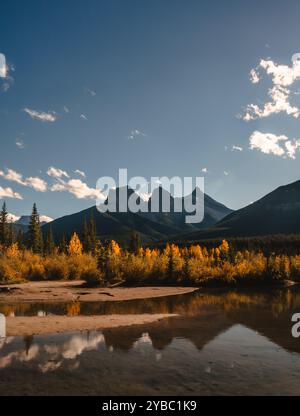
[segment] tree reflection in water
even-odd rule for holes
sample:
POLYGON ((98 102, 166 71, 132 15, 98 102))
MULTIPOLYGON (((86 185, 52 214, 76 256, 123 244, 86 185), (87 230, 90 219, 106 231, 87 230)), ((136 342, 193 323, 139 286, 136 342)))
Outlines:
POLYGON ((280 392, 287 394, 300 394, 300 341, 291 336, 291 315, 300 311, 300 289, 294 288, 283 289, 240 291, 242 290, 200 292, 182 296, 123 302, 57 304, 47 305, 1 305, 0 312, 9 315, 32 315, 42 311, 46 313, 63 313, 69 316, 101 314, 136 313, 175 313, 181 316, 145 325, 108 329, 101 332, 89 332, 18 338, 8 338, 0 342, 0 394, 26 394, 28 384, 25 378, 33 376, 41 382, 31 394, 45 393, 60 394, 67 389, 67 393, 98 394, 150 394, 160 392, 164 394, 188 394, 192 392, 199 394, 222 393, 228 392, 234 394, 243 389, 245 394, 256 393, 249 386, 256 386, 257 392, 268 391, 275 383, 280 392), (42 374, 51 375, 51 385, 42 379, 42 374), (13 384, 13 373, 18 382, 13 384), (77 384, 73 383, 73 376, 77 378, 77 384))

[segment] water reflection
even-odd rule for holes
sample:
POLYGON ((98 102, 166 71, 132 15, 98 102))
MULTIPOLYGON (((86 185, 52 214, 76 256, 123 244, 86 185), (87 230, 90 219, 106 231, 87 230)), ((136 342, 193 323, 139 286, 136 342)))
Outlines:
POLYGON ((0 339, 6 337, 6 319, 4 315, 0 313, 0 339))
POLYGON ((196 316, 203 313, 203 308, 210 307, 218 308, 223 310, 227 313, 242 308, 246 309, 254 307, 258 308, 269 309, 275 319, 287 310, 300 309, 300 287, 293 287, 288 289, 281 288, 260 290, 208 290, 204 292, 197 292, 183 295, 162 297, 150 299, 140 299, 128 301, 96 302, 42 303, 12 303, 0 304, 0 313, 10 317, 17 316, 32 316, 61 315, 75 316, 84 315, 140 314, 147 313, 157 314, 178 314, 192 316, 196 316))
POLYGON ((19 305, 13 310, 3 305, 1 311, 10 314, 54 313, 56 308, 63 308, 67 314, 90 313, 139 313, 143 311, 181 313, 180 318, 171 318, 147 325, 71 334, 7 338, 0 342, 0 394, 170 394, 300 394, 300 341, 291 336, 291 315, 300 311, 300 288, 295 288, 263 291, 216 291, 176 297, 130 302, 104 304, 73 304, 68 310, 66 305, 40 305, 19 305))

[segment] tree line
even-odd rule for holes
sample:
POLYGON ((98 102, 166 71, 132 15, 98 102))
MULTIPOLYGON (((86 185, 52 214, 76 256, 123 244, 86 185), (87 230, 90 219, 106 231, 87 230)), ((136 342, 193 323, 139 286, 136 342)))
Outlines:
POLYGON ((213 246, 195 243, 183 246, 168 243, 160 247, 142 247, 138 234, 132 232, 129 247, 123 247, 113 240, 104 242, 97 238, 97 230, 93 216, 85 220, 80 236, 74 232, 68 242, 64 237, 57 245, 54 240, 51 227, 43 239, 38 211, 34 203, 27 232, 20 237, 14 237, 5 204, 4 203, 0 215, 0 282, 12 283, 27 280, 51 280, 83 279, 90 285, 113 285, 117 284, 140 285, 152 284, 163 285, 224 285, 277 283, 287 280, 300 281, 300 251, 291 255, 272 252, 267 254, 258 248, 250 250, 246 249, 240 250, 225 239, 213 246))
MULTIPOLYGON (((12 221, 9 220, 9 213, 8 213, 6 204, 4 201, 0 214, 0 246, 3 248, 7 248, 14 243, 18 244, 19 249, 26 249, 30 250, 35 254, 40 254, 49 255, 58 251, 62 253, 68 253, 68 241, 64 235, 57 245, 55 241, 51 225, 50 226, 48 231, 44 236, 41 227, 40 218, 36 204, 34 203, 30 217, 27 231, 17 230, 12 221)), ((96 224, 93 216, 91 216, 88 221, 84 220, 82 236, 80 236, 82 243, 84 252, 88 253, 95 254, 98 243, 96 224)))

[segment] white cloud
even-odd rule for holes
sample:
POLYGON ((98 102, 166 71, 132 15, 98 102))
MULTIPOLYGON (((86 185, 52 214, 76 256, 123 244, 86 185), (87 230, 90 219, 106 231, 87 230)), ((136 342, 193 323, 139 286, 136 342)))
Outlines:
POLYGON ((284 149, 280 146, 279 142, 286 141, 289 139, 285 135, 277 136, 273 134, 269 133, 262 133, 256 130, 249 138, 250 145, 250 149, 257 149, 264 153, 269 154, 273 154, 279 156, 283 156, 285 153, 284 149))
POLYGON ((37 111, 32 109, 26 108, 25 108, 22 110, 26 113, 33 119, 39 120, 43 122, 55 122, 57 119, 57 115, 56 113, 52 111, 48 112, 37 111))
POLYGON ((241 151, 239 152, 243 151, 243 148, 239 146, 235 145, 233 145, 231 150, 234 151, 241 151))
POLYGON ((8 221, 13 223, 17 221, 22 217, 18 216, 17 216, 11 213, 8 213, 8 221))
POLYGON ((300 146, 300 139, 297 139, 292 141, 290 140, 289 140, 285 143, 285 147, 287 152, 288 157, 295 159, 296 157, 296 152, 297 150, 300 146))
POLYGON ((208 169, 205 167, 201 169, 201 172, 204 173, 208 173, 208 169))
MULTIPOLYGON (((278 64, 271 60, 261 60, 258 67, 250 72, 250 79, 252 83, 257 83, 261 80, 259 72, 259 68, 263 70, 272 77, 272 86, 268 91, 271 101, 264 103, 261 107, 255 104, 248 105, 244 114, 242 117, 244 121, 249 121, 268 117, 273 114, 284 113, 295 118, 299 118, 300 114, 300 108, 290 103, 290 98, 291 94, 295 95, 299 94, 287 87, 292 87, 295 82, 300 80, 300 54, 294 54, 292 58, 292 66, 278 64)), ((249 137, 250 149, 256 149, 266 154, 272 154, 281 157, 295 159, 297 150, 300 148, 300 139, 290 139, 285 135, 277 135, 270 133, 263 133, 256 131, 249 137)))
POLYGON ((229 172, 228 171, 224 171, 224 175, 227 176, 229 175, 229 172))
POLYGON ((243 121, 250 121, 259 118, 259 119, 268 117, 273 114, 277 114, 284 111, 287 115, 291 115, 292 117, 297 118, 300 116, 300 110, 297 106, 292 106, 289 102, 290 91, 284 87, 278 86, 273 86, 269 91, 269 95, 273 101, 265 103, 261 109, 258 105, 252 104, 248 105, 245 113, 243 117, 243 121))
POLYGON ((83 114, 81 114, 80 117, 81 119, 88 120, 87 116, 83 114))
POLYGON ((6 58, 4 54, 0 53, 0 78, 6 78, 7 76, 8 71, 6 63, 6 58))
POLYGON ((31 187, 36 191, 41 192, 45 192, 47 189, 47 184, 44 180, 37 177, 30 177, 26 179, 26 185, 31 187))
POLYGON ((60 178, 57 183, 56 183, 51 187, 51 191, 56 191, 61 192, 65 191, 70 193, 74 195, 78 199, 105 199, 103 195, 99 189, 91 188, 85 183, 78 179, 72 179, 66 182, 60 178))
POLYGON ((272 81, 274 85, 284 86, 284 87, 292 85, 296 81, 300 79, 300 62, 298 59, 294 59, 294 55, 292 59, 292 66, 278 64, 271 60, 261 60, 259 66, 266 71, 267 74, 272 76, 272 81))
POLYGON ((0 186, 0 199, 7 198, 19 199, 21 200, 23 199, 21 195, 19 193, 15 192, 10 188, 9 187, 5 188, 4 188, 0 186))
POLYGON ((11 181, 23 186, 30 187, 31 187, 35 190, 41 192, 45 192, 47 188, 47 183, 43 180, 37 177, 29 177, 25 179, 24 180, 23 175, 12 169, 7 169, 6 173, 5 171, 0 170, 0 176, 9 181, 11 181))
POLYGON ((54 219, 48 216, 44 215, 40 215, 40 222, 44 222, 48 223, 54 221, 54 219))
POLYGON ((133 140, 139 137, 146 137, 147 135, 143 132, 137 129, 133 129, 128 137, 129 140, 133 140))
POLYGON ((97 95, 95 91, 88 88, 85 89, 87 93, 89 93, 92 97, 93 95, 93 97, 97 95))
POLYGON ((61 169, 53 167, 49 167, 49 169, 47 171, 48 176, 55 178, 59 178, 64 177, 69 178, 69 174, 65 171, 61 169))
POLYGON ((261 79, 259 72, 259 69, 263 70, 272 77, 272 82, 273 86, 269 89, 268 94, 272 101, 267 102, 261 107, 255 104, 251 104, 246 107, 245 113, 242 117, 244 121, 250 121, 259 118, 266 118, 273 114, 277 114, 282 112, 295 118, 300 117, 300 110, 297 106, 291 105, 289 101, 291 92, 287 87, 291 87, 296 81, 300 80, 300 54, 295 54, 292 58, 292 66, 278 64, 271 60, 261 60, 258 67, 250 71, 250 81, 255 84, 259 83, 261 79))
POLYGON ((254 84, 255 84, 259 83, 260 79, 259 73, 258 73, 256 69, 252 69, 250 72, 249 77, 250 75, 250 81, 254 84))
POLYGON ((77 168, 74 172, 74 173, 79 175, 83 177, 87 177, 86 176, 85 172, 82 171, 78 169, 77 168))
POLYGON ((22 139, 16 139, 16 143, 15 141, 17 147, 20 149, 22 149, 26 146, 25 145, 22 139))
POLYGON ((288 157, 294 159, 296 158, 296 152, 300 145, 300 139, 296 139, 290 140, 287 136, 283 135, 276 135, 269 133, 263 133, 256 131, 249 137, 250 149, 256 149, 266 154, 272 154, 277 156, 288 157))
POLYGON ((13 83, 14 81, 13 77, 10 74, 10 72, 14 71, 14 66, 12 65, 8 65, 5 55, 2 53, 0 53, 0 91, 5 92, 7 92, 13 83))
POLYGON ((7 169, 6 174, 4 171, 0 170, 0 176, 9 181, 12 181, 18 183, 19 185, 26 186, 26 181, 23 180, 23 175, 17 172, 12 169, 7 169))

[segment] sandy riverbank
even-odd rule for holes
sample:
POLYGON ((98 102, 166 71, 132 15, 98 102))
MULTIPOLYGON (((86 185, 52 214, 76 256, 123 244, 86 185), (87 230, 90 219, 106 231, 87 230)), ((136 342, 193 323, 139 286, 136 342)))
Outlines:
MULTIPOLYGON (((96 302, 111 302, 131 300, 146 299, 191 293, 197 289, 193 288, 177 287, 147 287, 125 288, 121 287, 117 288, 85 288, 82 281, 70 282, 52 281, 50 282, 31 282, 17 285, 7 286, 0 286, 0 305, 9 304, 28 303, 96 302)), ((82 316, 60 316, 56 315, 38 316, 20 316, 14 317, 10 316, 6 318, 6 336, 20 336, 44 334, 93 330, 101 330, 138 325, 152 324, 168 317, 177 316, 173 314, 162 313, 160 314, 121 314, 82 316)))
POLYGON ((64 316, 26 317, 8 317, 6 320, 6 336, 22 336, 46 334, 68 332, 72 332, 94 330, 101 330, 125 327, 129 327, 133 325, 142 325, 155 323, 165 318, 175 316, 170 314, 145 314, 141 315, 113 315, 91 316, 80 316, 72 317, 64 316))
POLYGON ((7 286, 0 285, 0 303, 31 302, 68 302, 77 301, 86 302, 121 301, 137 299, 146 299, 165 296, 171 296, 189 293, 197 290, 196 288, 180 287, 138 287, 128 288, 124 287, 112 288, 87 288, 83 287, 84 281, 48 281, 44 282, 30 282, 22 284, 7 286))

